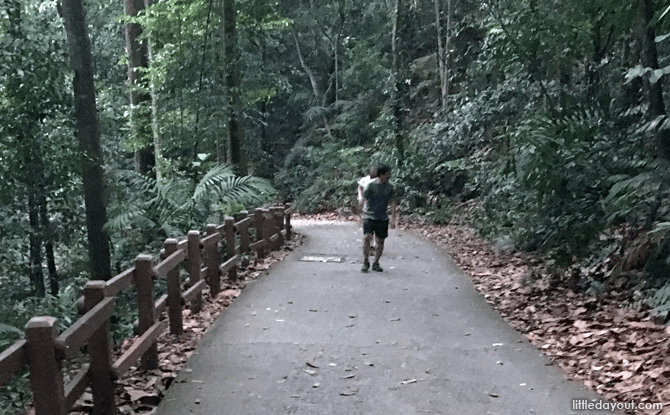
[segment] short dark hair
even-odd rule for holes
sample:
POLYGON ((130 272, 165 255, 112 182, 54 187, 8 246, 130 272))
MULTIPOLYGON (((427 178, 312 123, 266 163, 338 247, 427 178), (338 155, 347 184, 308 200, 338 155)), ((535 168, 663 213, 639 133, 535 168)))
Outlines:
POLYGON ((391 169, 388 165, 379 165, 377 168, 378 175, 380 176, 385 174, 390 173, 391 169))

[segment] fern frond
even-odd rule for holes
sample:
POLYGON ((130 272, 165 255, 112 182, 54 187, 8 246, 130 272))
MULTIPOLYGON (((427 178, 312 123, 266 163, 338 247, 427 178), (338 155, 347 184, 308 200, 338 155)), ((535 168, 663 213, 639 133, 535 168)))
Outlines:
POLYGON ((216 201, 220 203, 238 203, 245 205, 260 203, 267 201, 269 197, 275 193, 275 190, 267 180, 251 176, 243 177, 231 177, 218 189, 216 201))
POLYGON ((304 117, 307 122, 310 123, 314 122, 315 120, 319 120, 326 116, 328 116, 329 112, 329 108, 322 106, 312 106, 305 112, 304 117))
POLYGON ((147 217, 147 211, 138 205, 130 204, 124 206, 124 210, 116 214, 112 214, 110 218, 107 222, 104 227, 106 231, 111 232, 123 230, 129 227, 135 226, 141 228, 152 228, 157 225, 147 217))
POLYGON ((216 166, 207 173, 196 186, 192 198, 196 203, 202 200, 206 197, 216 193, 218 188, 227 180, 235 177, 235 176, 230 166, 221 164, 216 166))
POLYGON ((22 337, 24 333, 23 331, 16 327, 7 324, 1 323, 0 324, 0 336, 13 335, 18 335, 22 337))

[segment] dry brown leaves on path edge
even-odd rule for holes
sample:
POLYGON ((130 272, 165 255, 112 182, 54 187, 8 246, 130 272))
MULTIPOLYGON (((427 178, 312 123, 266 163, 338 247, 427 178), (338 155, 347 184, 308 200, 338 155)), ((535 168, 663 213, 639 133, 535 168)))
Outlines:
MULTIPOLYGON (((213 299, 206 288, 203 292, 203 308, 198 314, 192 314, 189 309, 183 309, 183 320, 184 334, 177 336, 165 332, 158 338, 159 369, 150 371, 142 371, 138 368, 134 367, 121 379, 116 382, 116 402, 119 415, 136 415, 153 413, 163 397, 166 389, 171 385, 188 359, 197 348, 198 343, 213 322, 239 295, 248 282, 257 278, 274 264, 280 261, 302 243, 302 236, 294 233, 291 239, 281 250, 270 253, 267 258, 255 261, 246 268, 238 270, 238 280, 233 283, 225 281, 220 292, 213 299)), ((71 415, 84 415, 92 412, 92 396, 89 388, 72 408, 71 415)), ((119 356, 132 345, 136 338, 125 340, 122 345, 114 350, 115 357, 119 356)))
POLYGON ((413 223, 401 221, 399 227, 414 232, 444 248, 458 264, 471 278, 477 289, 492 306, 514 327, 540 349, 571 378, 582 381, 586 385, 614 403, 662 404, 664 409, 628 411, 635 414, 670 414, 670 329, 655 323, 647 311, 619 307, 618 297, 598 299, 555 286, 541 261, 521 253, 501 253, 494 250, 491 244, 478 237, 475 231, 463 225, 437 225, 413 223))

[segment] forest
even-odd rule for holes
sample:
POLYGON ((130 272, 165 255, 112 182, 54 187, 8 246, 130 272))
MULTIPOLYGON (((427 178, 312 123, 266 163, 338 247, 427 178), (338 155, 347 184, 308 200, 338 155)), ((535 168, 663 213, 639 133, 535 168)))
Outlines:
MULTIPOLYGON (((0 297, 0 351, 20 338, 30 316, 53 315, 66 324, 76 319, 74 304, 87 280, 108 279, 128 266, 139 252, 160 249, 163 240, 201 228, 212 218, 220 218, 275 201, 290 202, 296 211, 354 213, 356 181, 374 164, 389 164, 404 218, 439 224, 457 221, 471 227, 502 251, 529 251, 545 260, 555 284, 597 296, 617 291, 625 307, 649 308, 659 322, 667 323, 670 311, 670 120, 666 106, 670 88, 670 3, 658 0, 369 0, 0 0, 0 297)), ((25 381, 3 387, 0 414, 19 412, 27 391, 25 381)), ((129 331, 133 316, 115 323, 114 330, 129 331)))

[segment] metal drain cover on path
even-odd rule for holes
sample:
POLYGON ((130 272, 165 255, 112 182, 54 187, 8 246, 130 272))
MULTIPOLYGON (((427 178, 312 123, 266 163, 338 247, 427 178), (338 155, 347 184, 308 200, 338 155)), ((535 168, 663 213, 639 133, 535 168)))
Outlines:
POLYGON ((310 262, 322 262, 343 263, 346 257, 343 256, 323 255, 319 254, 309 254, 311 255, 306 255, 302 257, 299 261, 310 262))

